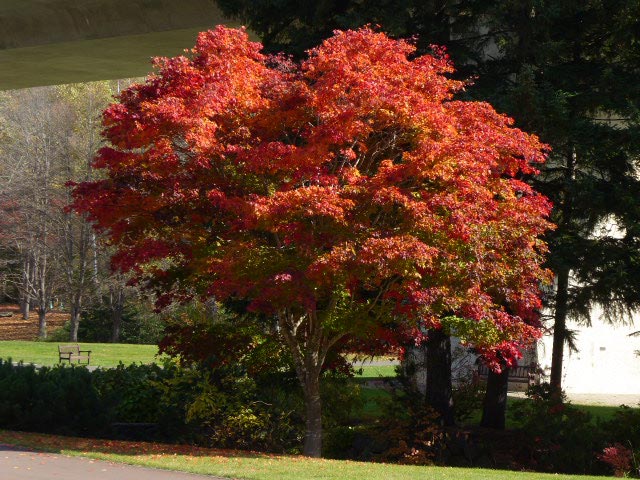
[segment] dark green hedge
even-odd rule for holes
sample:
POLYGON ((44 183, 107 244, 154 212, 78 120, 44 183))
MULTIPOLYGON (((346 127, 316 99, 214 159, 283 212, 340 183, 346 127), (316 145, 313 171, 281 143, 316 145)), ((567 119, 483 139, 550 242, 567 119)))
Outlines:
MULTIPOLYGON (((304 428, 300 388, 292 372, 272 372, 250 378, 240 366, 228 366, 211 369, 184 368, 171 363, 163 365, 132 365, 90 372, 85 367, 63 366, 36 369, 31 365, 14 366, 10 361, 0 360, 0 428, 48 433, 113 438, 186 442, 210 446, 280 452, 297 452, 302 443, 304 428)), ((324 382, 325 424, 330 428, 342 422, 357 398, 356 387, 344 377, 327 373, 324 382)))

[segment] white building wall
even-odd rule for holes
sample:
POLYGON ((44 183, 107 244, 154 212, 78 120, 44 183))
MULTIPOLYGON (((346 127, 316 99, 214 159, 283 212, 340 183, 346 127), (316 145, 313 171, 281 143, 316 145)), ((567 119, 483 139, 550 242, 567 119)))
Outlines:
MULTIPOLYGON (((640 316, 636 318, 635 327, 631 325, 611 324, 601 319, 602 311, 598 308, 594 308, 591 313, 592 326, 588 327, 569 322, 567 328, 577 332, 576 343, 579 352, 570 352, 565 346, 563 372, 563 389, 569 394, 640 394, 640 357, 636 353, 640 348, 640 336, 630 336, 628 335, 640 329, 640 316)), ((553 336, 547 335, 538 343, 538 362, 548 376, 550 372, 553 336)))
MULTIPOLYGON (((576 331, 576 345, 579 352, 571 352, 565 346, 563 372, 563 390, 570 396, 574 394, 628 395, 640 396, 640 357, 637 353, 640 349, 640 335, 628 336, 640 329, 640 315, 636 316, 634 324, 611 324, 601 319, 602 313, 601 309, 596 307, 591 312, 591 327, 568 322, 567 328, 576 331)), ((454 385, 470 377, 477 368, 477 356, 461 345, 458 338, 452 337, 452 377, 454 385)), ((528 365, 533 361, 538 363, 547 376, 540 379, 548 382, 551 365, 553 336, 545 335, 538 343, 536 352, 524 352, 524 356, 518 363, 522 365, 528 365)), ((426 361, 424 349, 417 349, 407 353, 407 359, 415 364, 415 382, 419 390, 424 393, 426 386, 426 361)), ((510 391, 527 389, 525 384, 510 384, 510 391)))

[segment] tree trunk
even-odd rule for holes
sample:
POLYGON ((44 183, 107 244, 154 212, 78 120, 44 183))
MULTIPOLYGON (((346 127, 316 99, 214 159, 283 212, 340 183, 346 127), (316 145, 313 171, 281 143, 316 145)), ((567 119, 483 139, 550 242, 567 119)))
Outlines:
POLYGON ((112 328, 111 343, 119 343, 120 341, 121 328, 122 318, 122 308, 115 308, 112 312, 112 328))
POLYGON ((38 311, 39 327, 39 333, 38 335, 41 340, 43 340, 47 338, 46 318, 46 308, 44 308, 40 307, 38 311))
MULTIPOLYGON (((562 379, 564 346, 566 338, 566 321, 568 313, 569 285, 570 267, 562 264, 556 269, 557 287, 555 298, 554 321, 554 332, 552 352, 552 363, 550 377, 551 387, 560 398, 562 388, 562 379)), ((558 234, 571 227, 573 218, 573 191, 578 160, 574 144, 569 144, 566 154, 566 167, 564 181, 564 196, 561 206, 562 217, 558 225, 558 234)))
POLYGON ((21 296, 21 309, 22 315, 24 320, 28 320, 30 312, 30 307, 31 297, 29 293, 31 286, 30 272, 31 264, 29 258, 26 254, 23 260, 22 279, 22 288, 21 286, 23 292, 21 296))
POLYGON ((70 333, 70 342, 78 342, 78 332, 81 313, 81 307, 77 301, 74 301, 71 306, 70 333))
POLYGON ((563 268, 557 272, 557 287, 555 303, 553 344, 552 351, 552 361, 550 377, 550 381, 551 387, 559 393, 562 389, 563 357, 566 332, 566 321, 568 310, 568 294, 569 272, 569 268, 563 268))
POLYGON ((311 457, 320 458, 322 450, 322 437, 323 433, 322 426, 322 405, 321 405, 319 370, 320 369, 307 373, 304 386, 303 384, 306 415, 306 430, 303 451, 303 455, 311 457))
POLYGON ((505 423, 507 400, 509 369, 504 365, 501 373, 496 373, 489 369, 487 387, 483 406, 483 410, 481 422, 481 426, 490 428, 503 430, 505 427, 505 423))
POLYGON ((422 344, 416 346, 414 341, 404 346, 405 353, 401 364, 404 376, 409 380, 410 387, 414 389, 421 394, 423 398, 426 398, 427 380, 427 346, 422 344))
POLYGON ((451 362, 451 347, 450 336, 439 330, 429 330, 426 344, 427 354, 426 403, 433 408, 441 415, 441 419, 444 425, 454 425, 454 409, 452 393, 451 362))
POLYGON ((93 232, 91 236, 91 242, 93 257, 93 268, 92 272, 93 272, 92 276, 94 285, 96 288, 99 287, 99 281, 98 250, 95 232, 93 232))
POLYGON ((111 343, 119 343, 120 341, 121 327, 124 304, 124 296, 122 288, 117 287, 112 289, 111 296, 112 329, 111 339, 111 343))
POLYGON ((45 255, 41 262, 40 269, 37 270, 38 274, 38 290, 37 294, 39 323, 39 339, 46 339, 47 335, 46 326, 46 315, 49 307, 48 303, 50 299, 47 290, 47 279, 46 275, 47 271, 47 259, 45 255))
MULTIPOLYGON (((320 374, 329 348, 342 338, 345 334, 339 334, 332 337, 327 336, 323 330, 322 321, 317 311, 309 311, 303 318, 287 311, 283 311, 278 317, 278 330, 290 350, 297 377, 301 385, 304 396, 306 419, 306 430, 303 450, 303 454, 310 457, 319 458, 322 452, 322 405, 320 393, 320 374)), ((334 312, 337 300, 332 299, 327 309, 324 310, 325 318, 334 312)))
POLYGON ((28 320, 30 312, 30 303, 29 298, 25 296, 22 300, 21 303, 21 312, 24 320, 28 320))

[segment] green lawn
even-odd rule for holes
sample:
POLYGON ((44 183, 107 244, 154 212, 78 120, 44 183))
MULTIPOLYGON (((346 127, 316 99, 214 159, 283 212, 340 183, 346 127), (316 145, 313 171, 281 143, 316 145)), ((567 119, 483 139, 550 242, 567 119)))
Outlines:
POLYGON ((361 365, 357 365, 354 367, 356 371, 356 376, 366 379, 378 379, 381 377, 387 378, 396 376, 395 367, 394 365, 375 366, 369 365, 359 366, 361 365), (359 370, 363 370, 360 373, 359 370))
POLYGON ((0 442, 33 449, 157 468, 251 480, 353 480, 365 478, 369 480, 407 480, 411 479, 432 480, 574 480, 595 480, 603 478, 592 476, 556 475, 464 468, 408 466, 333 460, 318 460, 295 456, 273 455, 246 452, 205 449, 186 446, 132 442, 107 441, 5 431, 0 431, 0 442))
MULTIPOLYGON (((572 404, 582 410, 588 412, 592 416, 594 420, 606 421, 612 419, 614 415, 615 411, 619 409, 619 406, 598 405, 594 405, 572 404)), ((628 405, 635 409, 638 405, 628 405)))
MULTIPOLYGON (((606 421, 612 419, 616 411, 619 410, 619 406, 615 405, 591 405, 571 403, 572 406, 590 414, 593 422, 602 421, 606 421)), ((515 398, 510 396, 508 399, 506 424, 507 428, 518 428, 521 422, 513 415, 509 407, 516 404, 529 401, 528 399, 522 398, 515 398)), ((479 424, 481 412, 478 412, 477 418, 472 418, 479 424)), ((634 408, 638 406, 630 405, 630 407, 634 408)))
POLYGON ((358 415, 365 419, 373 419, 381 417, 384 413, 383 405, 391 400, 391 394, 387 391, 383 389, 373 388, 362 388, 360 394, 362 402, 362 408, 359 410, 358 415))
MULTIPOLYGON (((91 350, 91 365, 107 367, 117 366, 120 361, 125 364, 136 363, 149 363, 160 361, 156 356, 159 347, 154 345, 113 344, 93 343, 80 343, 81 350, 91 350)), ((53 342, 13 341, 0 341, 0 358, 5 359, 10 358, 14 361, 22 361, 26 363, 34 363, 40 365, 52 366, 58 363, 58 345, 66 342, 53 342)))
MULTIPOLYGON (((359 414, 367 418, 376 418, 384 415, 384 410, 382 407, 384 403, 391 400, 391 393, 383 389, 371 388, 362 388, 361 393, 363 404, 359 414)), ((589 405, 572 403, 571 405, 590 414, 593 422, 604 421, 612 419, 619 406, 599 405, 589 405)), ((516 404, 531 401, 528 399, 509 396, 508 401, 506 417, 506 428, 511 429, 520 428, 522 422, 515 415, 511 407, 516 404)), ((482 413, 481 410, 476 410, 465 422, 466 425, 479 425, 482 413)), ((637 405, 629 405, 633 408, 637 408, 637 405)))
MULTIPOLYGON (((155 356, 158 350, 156 345, 111 344, 107 343, 80 343, 81 349, 91 350, 91 365, 110 367, 115 366, 121 361, 126 364, 137 362, 150 363, 158 360, 155 356)), ((10 357, 15 361, 23 361, 27 363, 34 363, 40 365, 54 365, 58 363, 58 355, 57 344, 64 344, 69 342, 8 341, 0 341, 0 358, 6 358, 10 357)), ((357 378, 368 379, 377 379, 381 377, 395 377, 395 366, 366 366, 362 367, 362 372, 357 374, 357 378)))

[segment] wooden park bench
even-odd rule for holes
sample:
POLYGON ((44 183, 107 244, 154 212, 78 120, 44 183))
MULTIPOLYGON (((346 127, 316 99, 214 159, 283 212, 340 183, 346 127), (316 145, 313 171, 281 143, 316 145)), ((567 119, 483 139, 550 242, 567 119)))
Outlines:
MULTIPOLYGON (((535 385, 539 380, 537 364, 533 363, 531 365, 519 366, 509 369, 508 386, 509 391, 524 391, 530 386, 535 385)), ((486 382, 488 378, 489 370, 487 366, 481 364, 478 366, 477 379, 481 382, 486 382)))
POLYGON ((59 355, 59 364, 66 360, 70 363, 76 360, 79 365, 82 361, 86 361, 87 366, 90 362, 90 357, 91 351, 85 350, 86 351, 80 350, 80 346, 76 344, 74 345, 58 345, 59 355))

